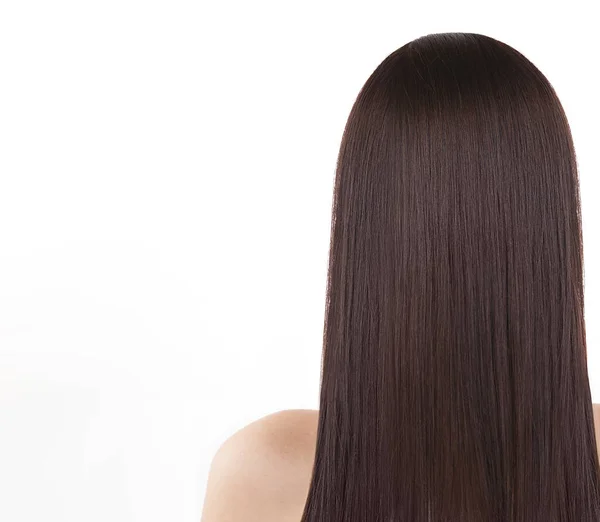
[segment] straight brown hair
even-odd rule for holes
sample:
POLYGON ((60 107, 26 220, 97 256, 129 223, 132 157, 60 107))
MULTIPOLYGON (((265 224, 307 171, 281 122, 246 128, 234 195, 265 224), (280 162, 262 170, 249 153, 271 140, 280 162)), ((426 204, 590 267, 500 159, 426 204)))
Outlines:
POLYGON ((600 475, 588 374, 584 316, 583 257, 578 173, 570 129, 560 101, 548 80, 530 61, 512 47, 490 37, 467 33, 442 33, 416 38, 389 55, 371 74, 354 103, 343 134, 336 169, 331 228, 318 429, 314 466, 302 522, 600 522, 600 475))

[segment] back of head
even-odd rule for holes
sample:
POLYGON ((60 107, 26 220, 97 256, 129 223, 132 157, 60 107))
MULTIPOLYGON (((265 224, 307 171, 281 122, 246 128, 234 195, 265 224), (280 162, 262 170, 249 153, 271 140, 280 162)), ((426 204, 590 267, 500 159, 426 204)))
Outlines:
POLYGON ((583 259, 578 178, 573 144, 566 117, 551 84, 533 64, 511 46, 479 34, 449 33, 429 35, 412 41, 388 56, 369 77, 350 112, 339 152, 334 193, 317 446, 312 479, 302 522, 484 522, 595 522, 600 520, 600 475, 587 370, 583 293, 583 259))

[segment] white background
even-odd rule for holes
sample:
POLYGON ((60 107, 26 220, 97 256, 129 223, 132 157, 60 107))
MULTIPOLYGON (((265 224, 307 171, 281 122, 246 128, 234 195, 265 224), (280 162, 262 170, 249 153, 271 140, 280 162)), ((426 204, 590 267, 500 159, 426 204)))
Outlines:
POLYGON ((477 32, 500 39, 523 53, 539 67, 554 86, 570 119, 580 167, 585 253, 588 356, 593 399, 600 403, 600 237, 593 226, 600 224, 597 78, 598 48, 594 2, 335 2, 237 1, 6 1, 0 6, 0 519, 4 521, 199 521, 210 460, 222 440, 245 424, 282 408, 317 408, 333 174, 343 126, 360 87, 384 58, 407 41, 432 32, 477 32))

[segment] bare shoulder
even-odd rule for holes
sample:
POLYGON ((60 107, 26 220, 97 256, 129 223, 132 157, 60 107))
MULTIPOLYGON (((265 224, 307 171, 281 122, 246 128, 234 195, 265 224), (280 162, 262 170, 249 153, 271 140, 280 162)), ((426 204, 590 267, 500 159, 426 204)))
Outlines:
POLYGON ((201 522, 249 522, 292 521, 296 522, 300 519, 306 498, 314 459, 318 418, 318 410, 281 410, 261 418, 241 428, 224 441, 214 456, 210 468, 201 522))

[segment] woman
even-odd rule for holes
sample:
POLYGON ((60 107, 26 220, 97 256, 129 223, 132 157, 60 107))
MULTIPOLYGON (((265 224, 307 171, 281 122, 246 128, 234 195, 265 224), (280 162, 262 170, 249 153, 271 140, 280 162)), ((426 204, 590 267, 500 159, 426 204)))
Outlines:
POLYGON ((340 146, 334 194, 319 411, 283 411, 241 429, 223 444, 212 462, 202 522, 246 521, 343 522, 507 521, 600 522, 599 407, 592 404, 588 379, 583 294, 583 259, 578 175, 569 125, 556 94, 546 78, 528 59, 506 44, 479 34, 443 33, 418 38, 389 55, 369 77, 352 108, 340 146))

